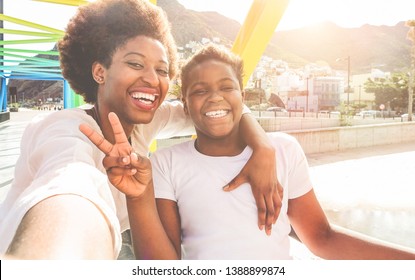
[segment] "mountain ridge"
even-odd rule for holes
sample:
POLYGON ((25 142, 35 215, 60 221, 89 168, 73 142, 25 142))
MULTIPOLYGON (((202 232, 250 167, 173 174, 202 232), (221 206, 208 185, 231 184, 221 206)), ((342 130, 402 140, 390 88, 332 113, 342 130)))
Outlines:
MULTIPOLYGON (((411 42, 405 38, 409 29, 403 21, 393 26, 375 26, 367 24, 357 28, 343 28, 331 22, 323 22, 311 26, 289 30, 277 31, 276 30, 264 54, 276 59, 284 60, 294 67, 300 67, 307 63, 313 63, 317 61, 324 61, 333 68, 345 69, 344 63, 336 63, 337 58, 351 57, 352 73, 356 74, 370 71, 372 67, 382 65, 382 71, 401 71, 409 66, 409 62, 411 42)), ((158 0, 158 5, 163 8, 172 24, 172 31, 179 46, 191 41, 198 41, 202 38, 220 37, 225 45, 231 45, 236 37, 241 26, 236 20, 230 19, 216 12, 199 12, 187 9, 176 0, 158 0)))
MULTIPOLYGON (((351 68, 351 74, 369 73, 372 67, 385 71, 394 72, 408 71, 410 64, 410 55, 411 41, 405 38, 409 29, 403 21, 393 26, 375 26, 367 24, 357 28, 346 28, 340 27, 329 21, 307 27, 275 32, 266 49, 264 54, 274 59, 286 61, 291 68, 300 68, 309 63, 328 64, 332 69, 347 70, 347 62, 336 62, 336 59, 350 56, 351 68)), ((226 17, 216 12, 200 12, 187 9, 176 0, 157 0, 158 5, 165 11, 172 26, 172 32, 178 45, 184 47, 189 41, 199 41, 203 38, 210 38, 219 37, 223 45, 231 46, 241 28, 241 24, 235 20, 226 17)), ((62 83, 50 81, 39 81, 11 80, 9 86, 17 87, 17 93, 25 92, 25 99, 37 100, 41 98, 48 97, 62 97, 62 83)))

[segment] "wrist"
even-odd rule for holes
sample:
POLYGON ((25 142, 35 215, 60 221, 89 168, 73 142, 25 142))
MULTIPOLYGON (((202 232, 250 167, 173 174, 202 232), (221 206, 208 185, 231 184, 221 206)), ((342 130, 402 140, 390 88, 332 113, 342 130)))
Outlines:
POLYGON ((145 185, 140 186, 142 187, 142 190, 137 189, 137 191, 129 194, 125 194, 127 201, 133 202, 138 201, 141 203, 145 202, 145 201, 150 199, 154 199, 154 192, 153 185, 153 181, 152 179, 144 186, 145 185))

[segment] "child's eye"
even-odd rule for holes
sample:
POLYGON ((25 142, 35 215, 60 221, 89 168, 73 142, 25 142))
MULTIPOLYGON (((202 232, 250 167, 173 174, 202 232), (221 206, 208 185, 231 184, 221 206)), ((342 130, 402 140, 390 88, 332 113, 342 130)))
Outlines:
POLYGON ((222 87, 221 90, 227 92, 235 90, 234 89, 234 87, 232 86, 224 86, 226 87, 222 87))
POLYGON ((205 89, 197 89, 195 90, 194 90, 191 92, 192 94, 201 95, 205 94, 209 91, 205 89))

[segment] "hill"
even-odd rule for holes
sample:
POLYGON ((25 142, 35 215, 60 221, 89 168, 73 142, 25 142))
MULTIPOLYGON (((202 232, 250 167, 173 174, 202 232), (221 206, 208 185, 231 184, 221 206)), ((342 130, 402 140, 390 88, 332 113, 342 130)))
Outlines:
MULTIPOLYGON (((344 69, 344 63, 336 63, 337 58, 351 57, 352 74, 367 72, 373 67, 378 67, 385 71, 401 71, 409 67, 409 53, 411 42, 405 38, 408 30, 403 21, 394 26, 379 26, 365 25, 358 28, 342 28, 330 22, 324 22, 313 26, 293 30, 276 32, 266 50, 265 54, 275 59, 280 59, 289 63, 291 67, 300 67, 307 63, 325 62, 333 68, 344 69)), ((158 0, 158 4, 165 10, 172 24, 172 30, 178 45, 182 46, 192 40, 199 41, 204 38, 220 37, 225 44, 232 44, 241 26, 237 21, 230 19, 215 12, 199 12, 185 9, 182 5, 175 0, 158 0)))
MULTIPOLYGON (((343 62, 336 62, 336 58, 343 58, 350 56, 352 74, 357 74, 367 72, 373 67, 392 72, 406 71, 409 67, 411 41, 405 38, 409 28, 402 22, 394 26, 377 26, 365 25, 358 28, 343 28, 329 22, 325 22, 305 28, 286 31, 276 31, 265 52, 267 56, 286 61, 293 68, 299 68, 308 63, 322 63, 330 65, 334 69, 345 70, 348 66, 343 62)), ((191 41, 199 41, 203 38, 220 38, 223 44, 231 46, 241 28, 241 24, 216 12, 199 12, 187 9, 175 0, 158 0, 158 5, 164 9, 172 25, 172 31, 178 46, 184 46, 191 41)), ((15 86, 18 93, 25 92, 25 98, 36 100, 46 96, 54 98, 62 96, 62 86, 60 81, 56 87, 55 82, 27 81, 14 80, 10 82, 9 86, 15 86)))

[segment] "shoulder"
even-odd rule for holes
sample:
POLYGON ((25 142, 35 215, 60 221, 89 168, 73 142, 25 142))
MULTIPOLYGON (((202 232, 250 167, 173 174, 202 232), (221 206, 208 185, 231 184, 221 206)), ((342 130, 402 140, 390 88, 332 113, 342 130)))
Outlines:
POLYGON ((90 118, 85 112, 84 110, 77 108, 73 108, 69 109, 66 109, 49 113, 42 113, 38 115, 32 119, 31 124, 44 123, 65 122, 69 121, 73 119, 85 121, 86 120, 87 122, 90 118))
POLYGON ((158 116, 167 117, 171 114, 182 114, 183 112, 183 106, 182 102, 176 100, 170 101, 167 100, 163 101, 159 108, 156 111, 155 116, 158 116))
POLYGON ((51 137, 59 135, 75 135, 81 133, 79 130, 79 126, 81 123, 85 123, 89 125, 98 131, 100 131, 100 129, 93 118, 86 114, 84 110, 76 108, 71 109, 66 109, 59 111, 55 111, 51 113, 40 114, 33 118, 27 126, 24 133, 23 137, 26 138, 30 137, 34 139, 35 138, 51 137))
POLYGON ((65 109, 60 111, 53 112, 51 113, 41 114, 37 116, 31 121, 30 126, 47 126, 57 124, 68 124, 72 123, 76 124, 85 123, 95 126, 96 124, 92 117, 86 114, 84 110, 77 108, 73 108, 69 109, 65 109))
POLYGON ((281 158, 281 157, 285 156, 289 158, 291 157, 293 158, 297 158, 297 157, 301 158, 305 157, 303 149, 297 139, 293 136, 283 132, 273 132, 271 133, 267 133, 268 136, 277 153, 277 157, 281 158))
POLYGON ((189 155, 192 153, 192 149, 194 141, 195 140, 191 140, 176 144, 175 144, 171 146, 157 149, 151 156, 150 158, 153 163, 165 161, 170 163, 173 161, 184 160, 189 155))
POLYGON ((289 134, 282 132, 269 132, 271 133, 267 133, 267 135, 271 141, 275 146, 292 147, 296 147, 300 144, 299 143, 295 137, 289 134))

